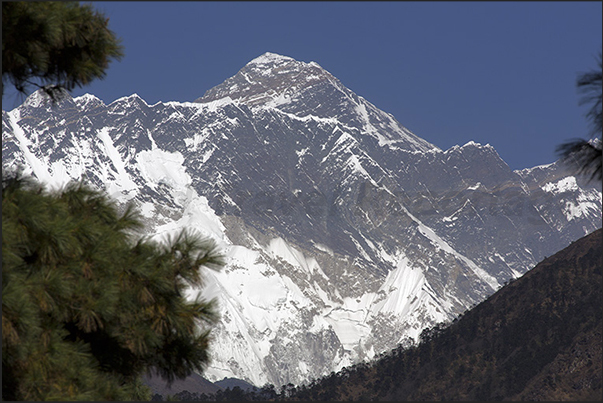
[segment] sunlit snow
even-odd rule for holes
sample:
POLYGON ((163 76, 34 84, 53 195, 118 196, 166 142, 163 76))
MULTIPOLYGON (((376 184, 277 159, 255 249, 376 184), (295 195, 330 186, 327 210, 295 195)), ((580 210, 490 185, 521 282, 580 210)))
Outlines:
MULTIPOLYGON (((220 308, 220 323, 213 329, 212 362, 203 375, 214 381, 227 377, 239 377, 260 386, 271 381, 268 362, 279 367, 284 354, 296 348, 325 348, 319 351, 308 351, 305 359, 287 358, 288 373, 296 383, 368 358, 408 336, 416 340, 425 325, 446 320, 468 302, 450 285, 438 288, 440 263, 454 261, 468 274, 464 277, 494 291, 501 283, 485 270, 495 266, 519 277, 518 257, 499 248, 483 259, 461 252, 453 237, 465 220, 464 208, 473 209, 472 216, 482 218, 469 200, 432 220, 425 215, 410 213, 411 206, 401 205, 400 214, 412 245, 403 245, 352 227, 342 227, 336 235, 341 239, 297 239, 260 221, 257 227, 246 223, 235 193, 227 190, 246 173, 247 166, 235 166, 233 160, 250 161, 251 156, 226 152, 220 146, 237 148, 242 125, 261 121, 258 143, 272 149, 278 142, 260 129, 276 122, 308 132, 317 144, 298 138, 284 154, 292 156, 294 166, 308 171, 308 161, 329 172, 319 179, 328 182, 331 173, 340 174, 337 184, 351 192, 364 181, 397 198, 386 180, 396 180, 385 163, 368 150, 367 144, 395 160, 408 155, 433 160, 487 148, 473 141, 444 151, 413 135, 392 117, 347 89, 315 62, 303 63, 286 56, 267 53, 249 62, 235 82, 209 102, 159 102, 150 107, 135 94, 116 100, 102 111, 111 124, 82 123, 81 132, 52 132, 49 144, 64 138, 65 157, 52 161, 52 146, 40 151, 39 138, 44 132, 25 133, 19 108, 8 113, 6 136, 22 152, 17 157, 43 182, 59 184, 88 174, 106 186, 106 190, 121 202, 135 199, 154 239, 162 242, 184 229, 214 239, 228 262, 221 271, 206 270, 204 287, 187 290, 187 297, 215 298, 220 308), (341 100, 342 114, 320 115, 319 108, 294 113, 296 102, 306 95, 300 88, 322 78, 325 85, 332 85, 341 100), (281 79, 286 74, 301 75, 295 86, 262 89, 262 80, 281 79), (218 215, 207 198, 233 208, 231 215, 218 215), (168 120, 187 129, 174 137, 163 125, 168 120), (396 335, 387 345, 376 342, 383 329, 396 335), (256 87, 261 88, 246 98, 227 92, 256 87), (213 164, 241 172, 212 172, 213 164), (330 347, 329 363, 318 366, 316 359, 325 357, 330 347), (375 274, 369 287, 360 273, 375 274), (130 128, 139 138, 137 143, 128 137, 130 128), (205 181, 212 182, 213 188, 197 185, 205 181), (349 244, 349 252, 339 246, 338 242, 349 244), (128 120, 130 111, 135 110, 136 118, 128 120), (141 106, 148 119, 139 116, 141 106)), ((544 224, 562 231, 567 223, 600 214, 600 192, 593 189, 583 190, 572 176, 533 187, 559 199, 555 214, 539 209, 544 224)), ((73 100, 82 109, 104 105, 95 97, 88 94, 73 100)), ((300 198, 309 187, 323 184, 290 182, 288 190, 300 198)), ((463 178, 461 187, 471 195, 484 186, 479 180, 463 178)), ((362 216, 379 231, 387 227, 364 211, 362 216)), ((27 107, 44 107, 38 95, 28 98, 27 107)), ((534 248, 520 251, 533 260, 534 248)), ((353 208, 339 197, 337 207, 353 208)), ((286 184, 286 174, 279 170, 275 175, 286 184)), ((306 214, 310 227, 320 223, 306 214)), ((51 124, 67 124, 62 115, 51 124)), ((286 222, 287 217, 274 217, 274 222, 286 222)), ((461 175, 455 165, 447 168, 461 175)), ((521 182, 526 195, 531 189, 521 182)))

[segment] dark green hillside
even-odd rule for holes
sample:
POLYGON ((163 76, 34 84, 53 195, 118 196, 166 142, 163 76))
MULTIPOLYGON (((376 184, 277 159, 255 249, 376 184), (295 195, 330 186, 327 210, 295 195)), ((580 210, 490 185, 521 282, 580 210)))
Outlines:
POLYGON ((543 261, 519 279, 509 284, 446 328, 440 326, 424 331, 420 345, 407 350, 399 348, 369 364, 361 364, 295 389, 292 398, 303 400, 515 400, 601 400, 602 382, 601 358, 603 305, 602 270, 602 230, 599 229, 543 261))

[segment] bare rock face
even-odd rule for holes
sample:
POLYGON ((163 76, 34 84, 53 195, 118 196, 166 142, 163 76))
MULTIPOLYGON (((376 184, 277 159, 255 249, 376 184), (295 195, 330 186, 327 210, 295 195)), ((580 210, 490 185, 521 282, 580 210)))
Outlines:
POLYGON ((220 272, 208 272, 205 289, 190 290, 191 296, 217 297, 223 318, 214 332, 213 363, 203 375, 213 381, 232 376, 261 386, 268 382, 277 385, 308 381, 417 338, 423 328, 452 318, 493 293, 506 281, 520 276, 539 261, 601 226, 601 189, 566 173, 558 163, 513 172, 491 146, 472 142, 443 151, 407 130, 393 117, 352 92, 317 64, 300 62, 288 57, 267 53, 251 61, 236 74, 192 103, 167 102, 149 105, 135 94, 106 105, 91 95, 66 100, 52 108, 35 92, 22 106, 3 114, 3 168, 21 167, 52 186, 80 178, 106 190, 121 202, 134 201, 147 218, 148 233, 159 239, 185 227, 214 238, 222 247, 230 263, 220 272))

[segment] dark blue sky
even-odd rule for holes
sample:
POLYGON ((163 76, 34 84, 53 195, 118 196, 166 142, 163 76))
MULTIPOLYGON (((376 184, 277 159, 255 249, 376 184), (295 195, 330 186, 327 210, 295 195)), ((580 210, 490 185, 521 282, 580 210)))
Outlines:
MULTIPOLYGON (((248 62, 267 51, 281 54, 306 62, 315 61, 338 78, 347 87, 379 108, 394 115, 399 122, 419 136, 443 149, 472 140, 483 144, 490 143, 514 170, 554 162, 555 146, 567 139, 587 136, 586 106, 579 106, 575 82, 578 73, 594 69, 602 41, 602 2, 556 2, 96 2, 92 4, 110 18, 109 26, 123 41, 126 56, 120 61, 112 64, 105 79, 73 92, 74 96, 92 93, 107 103, 136 92, 150 104, 160 101, 192 101, 234 74, 248 62)), ((4 96, 2 109, 9 110, 18 104, 14 96, 4 96)))

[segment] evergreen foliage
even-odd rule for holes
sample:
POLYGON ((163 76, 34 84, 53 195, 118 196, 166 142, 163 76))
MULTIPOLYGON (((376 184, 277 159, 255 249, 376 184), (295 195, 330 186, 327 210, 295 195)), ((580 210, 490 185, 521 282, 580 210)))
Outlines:
POLYGON ((202 286, 201 266, 219 269, 224 263, 213 242, 185 232, 163 245, 137 236, 142 227, 141 219, 134 207, 128 206, 123 213, 108 196, 81 183, 71 183, 60 191, 49 191, 30 178, 3 172, 2 189, 2 400, 151 400, 150 390, 141 383, 141 375, 153 369, 170 381, 188 376, 193 371, 202 371, 209 360, 210 327, 217 319, 213 301, 188 300, 185 294, 188 285, 202 286))
POLYGON ((592 70, 588 72, 580 74, 576 83, 578 91, 583 95, 580 101, 580 105, 591 104, 590 110, 585 114, 591 128, 590 131, 591 141, 579 138, 570 140, 558 146, 557 151, 564 162, 575 169, 577 174, 587 176, 591 180, 603 181, 603 152, 602 148, 603 122, 602 106, 603 100, 603 74, 602 56, 601 51, 598 56, 598 70, 592 70))
POLYGON ((93 9, 91 5, 81 5, 77 2, 2 2, 2 94, 6 80, 24 95, 29 85, 43 88, 54 100, 74 88, 87 84, 94 79, 103 78, 110 62, 123 56, 123 48, 113 32, 108 29, 108 19, 101 13, 93 9))

